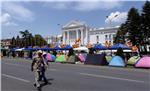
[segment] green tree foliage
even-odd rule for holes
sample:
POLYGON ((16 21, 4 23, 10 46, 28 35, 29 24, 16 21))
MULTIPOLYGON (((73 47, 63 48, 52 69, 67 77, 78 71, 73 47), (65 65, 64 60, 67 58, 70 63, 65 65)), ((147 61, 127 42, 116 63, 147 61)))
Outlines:
POLYGON ((139 14, 137 9, 133 7, 129 10, 128 15, 128 17, 125 23, 121 25, 119 29, 115 39, 115 43, 125 43, 125 38, 129 40, 134 44, 132 45, 136 45, 140 43, 140 39, 141 35, 140 27, 141 21, 140 23, 141 19, 140 14, 139 14))
POLYGON ((14 36, 11 40, 11 46, 12 48, 16 46, 16 40, 14 36))
POLYGON ((24 30, 26 31, 20 31, 20 33, 22 36, 24 43, 25 48, 26 47, 29 46, 29 38, 31 34, 31 32, 30 34, 28 30, 24 30))
POLYGON ((138 45, 140 41, 139 42, 140 36, 140 26, 139 28, 140 24, 140 19, 141 19, 137 9, 133 7, 133 8, 130 9, 128 13, 128 17, 126 22, 127 26, 127 31, 129 34, 129 41, 130 39, 133 45, 138 45))
POLYGON ((118 31, 114 40, 115 43, 125 43, 125 38, 126 36, 125 35, 127 32, 126 24, 121 24, 121 26, 118 31))
POLYGON ((10 43, 14 46, 21 47, 36 46, 41 46, 39 47, 46 45, 47 45, 47 43, 45 39, 39 34, 34 35, 36 36, 31 35, 33 34, 31 33, 27 30, 24 31, 20 31, 20 33, 22 37, 21 39, 18 35, 16 39, 15 38, 15 37, 12 38, 12 42, 10 43))
POLYGON ((19 36, 17 36, 16 41, 16 46, 21 47, 21 43, 19 42, 21 41, 19 36))
POLYGON ((150 2, 148 1, 146 1, 143 7, 142 13, 141 16, 141 32, 143 40, 142 43, 145 44, 150 44, 150 2))
POLYGON ((35 44, 38 46, 42 46, 47 45, 47 42, 46 41, 41 35, 37 34, 35 36, 35 44))

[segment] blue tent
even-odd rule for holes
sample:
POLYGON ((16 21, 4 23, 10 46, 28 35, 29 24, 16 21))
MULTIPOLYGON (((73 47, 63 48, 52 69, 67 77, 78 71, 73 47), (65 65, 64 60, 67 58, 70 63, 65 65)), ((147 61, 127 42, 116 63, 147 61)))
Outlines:
POLYGON ((66 45, 63 49, 62 47, 63 50, 68 50, 72 48, 70 45, 66 45))
POLYGON ((32 49, 34 50, 41 50, 41 48, 37 46, 34 48, 32 49))
POLYGON ((60 50, 62 49, 58 46, 60 45, 58 45, 53 48, 51 49, 56 50, 60 50))
POLYGON ((57 58, 53 55, 51 55, 52 59, 52 61, 55 61, 56 59, 57 58))
POLYGON ((125 67, 126 65, 123 59, 119 56, 114 56, 111 61, 110 60, 109 66, 114 66, 125 67))
POLYGON ((18 47, 14 48, 11 50, 14 51, 20 48, 18 47))
POLYGON ((53 50, 47 46, 43 48, 40 49, 45 51, 48 50, 53 50))
POLYGON ((94 49, 100 50, 104 50, 108 49, 104 46, 100 44, 97 45, 96 46, 95 44, 94 49))
POLYGON ((120 48, 125 49, 131 49, 131 48, 123 44, 119 43, 115 45, 110 47, 110 49, 116 49, 120 48))
POLYGON ((28 48, 23 49, 26 50, 32 51, 33 50, 32 46, 28 46, 28 48))

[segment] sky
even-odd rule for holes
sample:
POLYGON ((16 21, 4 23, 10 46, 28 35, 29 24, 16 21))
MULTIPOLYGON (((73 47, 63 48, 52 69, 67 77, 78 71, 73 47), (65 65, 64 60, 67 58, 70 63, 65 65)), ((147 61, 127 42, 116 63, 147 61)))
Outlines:
POLYGON ((146 1, 132 1, 104 0, 106 1, 98 0, 93 0, 89 1, 85 0, 64 1, 60 0, 54 0, 48 1, 50 0, 42 1, 37 1, 39 0, 34 1, 30 0, 20 1, 8 1, 4 0, 6 1, 2 1, 0 6, 1 10, 0 22, 1 24, 1 38, 4 39, 11 38, 14 36, 16 37, 18 34, 20 37, 19 31, 29 30, 33 35, 36 34, 40 34, 44 37, 55 36, 63 33, 62 32, 61 27, 73 20, 77 20, 83 22, 85 22, 89 27, 94 28, 118 26, 122 23, 124 23, 127 17, 128 12, 131 7, 135 7, 136 8, 141 12, 143 6, 145 2, 146 1))

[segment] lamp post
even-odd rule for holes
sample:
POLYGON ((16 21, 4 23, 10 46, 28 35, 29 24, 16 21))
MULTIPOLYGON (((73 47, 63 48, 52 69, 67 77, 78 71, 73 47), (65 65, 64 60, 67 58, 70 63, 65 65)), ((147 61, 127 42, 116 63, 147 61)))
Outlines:
POLYGON ((112 19, 116 18, 119 14, 116 14, 114 17, 110 18, 108 17, 110 16, 106 16, 106 18, 108 18, 110 26, 111 26, 112 20, 112 19))

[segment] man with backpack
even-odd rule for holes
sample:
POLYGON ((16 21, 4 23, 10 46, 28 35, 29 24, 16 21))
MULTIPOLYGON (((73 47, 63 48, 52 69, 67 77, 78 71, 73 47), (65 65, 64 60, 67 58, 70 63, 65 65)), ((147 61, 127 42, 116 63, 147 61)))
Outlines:
POLYGON ((39 82, 41 71, 42 71, 42 67, 45 66, 44 61, 42 55, 42 51, 40 50, 38 51, 37 52, 37 56, 33 59, 31 67, 31 71, 33 71, 35 76, 35 81, 34 86, 40 91, 41 91, 40 83, 39 82))

